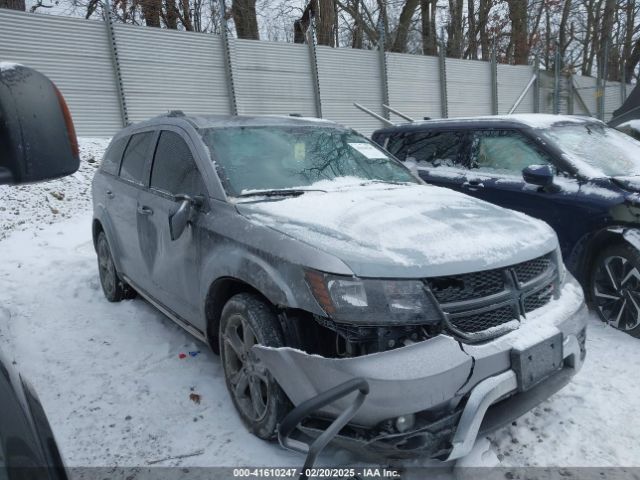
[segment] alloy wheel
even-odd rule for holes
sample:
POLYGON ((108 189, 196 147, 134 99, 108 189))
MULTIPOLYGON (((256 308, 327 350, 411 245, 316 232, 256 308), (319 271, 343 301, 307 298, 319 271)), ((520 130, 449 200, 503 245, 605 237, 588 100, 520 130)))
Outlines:
POLYGON ((98 259, 99 273, 102 284, 106 292, 110 293, 114 292, 116 285, 116 276, 115 267, 111 258, 108 245, 104 240, 101 240, 98 245, 98 259))
POLYGON ((270 383, 266 368, 259 360, 251 350, 251 347, 259 343, 253 330, 246 320, 241 315, 232 315, 228 321, 222 339, 224 343, 223 356, 227 378, 230 384, 230 389, 241 412, 249 419, 257 422, 263 419, 267 413, 270 395, 270 383))
POLYGON ((616 328, 626 331, 636 328, 640 323, 640 272, 627 258, 620 256, 608 256, 596 267, 592 288, 592 294, 595 305, 603 319, 616 328))

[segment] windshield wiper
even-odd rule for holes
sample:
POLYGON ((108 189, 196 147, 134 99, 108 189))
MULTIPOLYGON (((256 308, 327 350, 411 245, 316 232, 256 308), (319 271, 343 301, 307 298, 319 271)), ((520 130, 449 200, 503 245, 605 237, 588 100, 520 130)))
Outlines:
POLYGON ((378 183, 396 185, 408 185, 411 183, 409 182, 405 182, 388 180, 372 179, 364 182, 360 184, 361 186, 373 183, 378 183))
POLYGON ((326 190, 314 189, 273 189, 269 190, 258 190, 241 194, 237 197, 244 197, 265 196, 270 197, 279 196, 283 196, 296 197, 302 195, 307 192, 313 191, 326 193, 326 190))

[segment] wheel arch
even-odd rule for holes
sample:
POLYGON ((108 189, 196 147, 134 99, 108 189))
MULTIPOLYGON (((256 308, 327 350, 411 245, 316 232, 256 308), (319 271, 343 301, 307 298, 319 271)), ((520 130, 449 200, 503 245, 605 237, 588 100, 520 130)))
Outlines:
POLYGON ((225 304, 234 296, 240 293, 250 293, 254 294, 260 298, 266 303, 276 309, 274 303, 270 300, 255 287, 247 282, 238 278, 230 276, 226 276, 217 279, 210 284, 206 295, 204 308, 206 320, 206 337, 212 349, 215 353, 219 353, 218 334, 221 314, 225 304))
POLYGON ((569 269, 583 285, 587 285, 592 271, 592 266, 598 254, 606 247, 618 243, 629 243, 633 245, 625 236, 625 232, 636 229, 630 229, 623 227, 608 227, 586 235, 579 240, 566 261, 569 269))

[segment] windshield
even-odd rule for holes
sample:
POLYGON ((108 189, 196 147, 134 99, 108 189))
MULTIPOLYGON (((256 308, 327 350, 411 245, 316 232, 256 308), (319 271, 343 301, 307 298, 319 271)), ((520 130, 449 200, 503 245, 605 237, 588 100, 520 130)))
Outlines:
POLYGON ((408 170, 360 135, 341 129, 309 126, 299 127, 282 126, 270 127, 237 127, 204 129, 201 136, 210 149, 220 176, 229 194, 235 196, 263 190, 278 190, 308 187, 321 180, 331 180, 377 181, 393 183, 419 183, 408 170))
POLYGON ((640 143, 629 136, 614 129, 598 124, 586 123, 560 126, 556 126, 542 130, 544 136, 553 142, 566 154, 566 158, 584 175, 590 177, 629 176, 640 175, 640 143))

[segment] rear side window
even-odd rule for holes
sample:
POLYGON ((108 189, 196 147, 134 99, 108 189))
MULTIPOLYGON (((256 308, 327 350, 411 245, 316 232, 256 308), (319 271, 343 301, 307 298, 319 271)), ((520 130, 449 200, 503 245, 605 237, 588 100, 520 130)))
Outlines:
POLYGON ((154 133, 153 131, 133 135, 130 140, 125 151, 120 172, 120 176, 125 179, 139 184, 143 184, 143 177, 145 162, 154 133))
POLYGON ((184 194, 197 195, 205 193, 205 187, 200 173, 197 168, 191 149, 180 135, 171 131, 162 131, 156 148, 151 175, 151 187, 172 194, 184 194))
POLYGON ((420 163, 425 163, 431 166, 460 166, 463 162, 461 157, 464 141, 464 132, 448 132, 436 131, 434 132, 409 132, 397 133, 390 136, 387 145, 387 150, 402 161, 411 160, 420 163))
POLYGON ((130 137, 124 137, 113 142, 105 153, 101 163, 101 169, 105 172, 115 175, 117 175, 119 170, 122 157, 128 141, 130 137))

